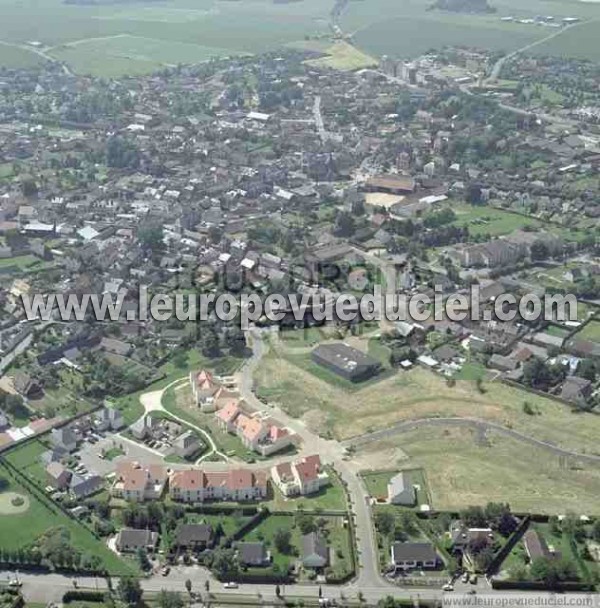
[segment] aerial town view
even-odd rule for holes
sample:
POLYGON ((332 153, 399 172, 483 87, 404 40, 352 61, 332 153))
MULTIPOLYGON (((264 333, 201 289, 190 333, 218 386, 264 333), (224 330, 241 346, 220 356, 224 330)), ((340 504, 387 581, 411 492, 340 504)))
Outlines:
POLYGON ((0 0, 0 608, 174 608, 267 607, 426 608, 600 607, 600 3, 596 0, 0 0))

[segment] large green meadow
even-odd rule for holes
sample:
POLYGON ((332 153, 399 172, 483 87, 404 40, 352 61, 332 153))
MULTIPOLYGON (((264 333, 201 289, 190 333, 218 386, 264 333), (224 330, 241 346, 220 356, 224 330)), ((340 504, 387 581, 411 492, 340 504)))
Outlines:
MULTIPOLYGON (((288 3, 276 3, 272 0, 151 0, 126 3, 85 6, 65 3, 61 0, 0 0, 0 65, 26 67, 44 62, 43 54, 67 64, 76 73, 104 76, 145 73, 170 65, 201 62, 211 58, 266 51, 288 45, 306 46, 308 38, 313 45, 331 43, 329 16, 334 0, 304 0, 288 3), (31 42, 41 43, 35 48, 42 53, 34 53, 31 42)), ((544 0, 491 0, 498 13, 485 16, 454 14, 428 10, 431 0, 364 0, 350 2, 340 22, 342 28, 360 49, 374 57, 386 54, 400 58, 414 57, 430 49, 457 44, 507 51, 514 50, 544 38, 558 30, 538 26, 503 22, 501 16, 512 15, 521 18, 552 14, 558 20, 567 16, 577 16, 586 22, 534 48, 532 52, 600 59, 600 48, 597 44, 600 26, 600 3, 558 0, 549 3, 544 0)))

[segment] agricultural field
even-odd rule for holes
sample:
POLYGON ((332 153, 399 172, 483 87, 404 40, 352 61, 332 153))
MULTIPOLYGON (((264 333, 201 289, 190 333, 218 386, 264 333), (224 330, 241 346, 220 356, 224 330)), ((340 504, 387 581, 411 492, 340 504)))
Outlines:
POLYGON ((307 355, 284 355, 279 351, 264 358, 255 374, 257 394, 268 401, 278 404, 291 415, 304 421, 308 427, 323 435, 330 435, 343 440, 379 429, 384 429, 404 420, 440 417, 473 417, 494 422, 531 436, 582 452, 598 453, 597 437, 600 432, 600 419, 596 416, 573 412, 564 404, 497 382, 484 382, 479 390, 476 382, 458 379, 455 386, 448 386, 443 378, 429 371, 419 367, 407 372, 388 373, 366 383, 346 387, 343 380, 330 382, 329 377, 335 375, 311 362, 307 355), (526 401, 538 414, 529 416, 523 409, 526 401))
POLYGON ((472 430, 446 427, 429 427, 400 434, 395 437, 365 445, 356 452, 357 463, 386 462, 399 468, 423 467, 431 495, 431 506, 437 510, 458 510, 471 505, 484 505, 490 502, 509 502, 514 512, 530 512, 548 514, 563 514, 569 511, 600 516, 600 505, 597 499, 600 488, 600 465, 594 466, 559 457, 544 448, 533 447, 514 439, 488 432, 485 440, 472 430))
POLYGON ((227 50, 208 47, 197 44, 161 40, 129 35, 118 35, 113 37, 85 40, 54 47, 51 51, 53 57, 68 64, 78 74, 90 74, 103 77, 117 77, 125 73, 129 75, 144 74, 166 66, 197 63, 210 59, 227 55, 227 50))
MULTIPOLYGON (((40 42, 44 51, 57 60, 66 61, 75 72, 105 76, 148 73, 165 65, 203 61, 212 57, 261 52, 312 36, 327 34, 330 6, 321 0, 304 0, 298 3, 277 4, 269 0, 257 0, 238 2, 223 2, 219 0, 173 0, 167 4, 144 3, 80 6, 56 0, 31 1, 0 0, 3 18, 0 27, 0 39, 9 43, 25 44, 32 41, 40 42), (36 19, 30 19, 35 10, 36 19)), ((6 55, 6 65, 14 65, 25 60, 11 49, 6 55)))
MULTIPOLYGON (((326 67, 345 70, 368 65, 371 57, 378 58, 384 54, 400 58, 414 57, 431 49, 450 45, 477 46, 494 50, 511 51, 547 37, 555 31, 528 25, 500 22, 500 16, 511 14, 526 17, 549 13, 544 0, 531 0, 525 9, 518 0, 495 0, 498 14, 482 16, 427 11, 429 0, 377 0, 350 3, 340 20, 341 29, 351 36, 356 49, 330 40, 330 14, 334 0, 303 0, 299 2, 275 3, 271 0, 241 0, 237 2, 218 0, 172 0, 168 3, 140 3, 82 5, 68 4, 60 0, 0 0, 3 19, 0 25, 0 64, 13 67, 27 67, 44 61, 43 54, 68 65, 75 72, 106 77, 147 73, 166 65, 203 61, 210 58, 261 52, 287 46, 328 52, 328 56, 319 61, 326 67), (35 41, 40 54, 27 47, 35 41)), ((600 25, 592 19, 599 17, 599 8, 592 3, 558 0, 551 5, 555 17, 576 16, 590 21, 564 32, 531 50, 541 54, 556 53, 598 60, 597 38, 600 25)))
MULTIPOLYGON (((342 19, 342 29, 354 34, 353 41, 361 49, 375 56, 387 55, 399 58, 410 58, 426 52, 431 49, 450 45, 471 46, 509 52, 550 36, 557 31, 526 24, 501 22, 501 16, 514 15, 524 19, 549 13, 548 3, 541 0, 531 0, 525 5, 517 0, 496 0, 491 3, 498 11, 492 15, 453 14, 440 11, 428 11, 427 7, 431 4, 428 0, 408 0, 401 3, 391 0, 375 0, 371 2, 353 3, 342 19)), ((594 22, 572 28, 534 49, 537 54, 558 53, 571 56, 593 59, 598 57, 598 46, 594 42, 600 32, 600 23, 594 22)), ((591 3, 558 0, 552 3, 551 13, 557 18, 576 16, 587 21, 600 17, 600 7, 591 3)))

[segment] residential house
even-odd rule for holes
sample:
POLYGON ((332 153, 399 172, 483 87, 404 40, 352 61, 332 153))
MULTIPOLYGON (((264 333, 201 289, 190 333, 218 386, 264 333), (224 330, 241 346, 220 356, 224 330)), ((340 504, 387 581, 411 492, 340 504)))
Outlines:
POLYGON ((57 490, 66 490, 69 486, 71 480, 72 474, 68 469, 58 462, 52 462, 47 465, 46 470, 48 485, 57 490))
POLYGON ((120 462, 117 466, 112 491, 113 496, 121 498, 133 502, 142 502, 148 500, 157 500, 162 496, 168 479, 167 471, 162 465, 151 465, 143 466, 136 462, 120 462))
POLYGON ((239 404, 239 400, 235 399, 231 399, 224 407, 217 411, 215 415, 216 417, 218 426, 224 431, 231 433, 235 433, 236 428, 235 423, 236 420, 242 411, 239 404))
POLYGON ((187 430, 176 438, 173 443, 175 454, 184 459, 187 459, 200 451, 203 445, 196 433, 191 430, 187 430))
POLYGON ((585 406, 592 395, 593 389, 593 383, 588 379, 575 376, 568 376, 565 380, 562 386, 561 393, 561 398, 571 403, 581 406, 585 406))
POLYGON ((99 411, 96 417, 96 428, 100 431, 104 431, 108 430, 117 431, 123 428, 125 424, 121 411, 111 407, 105 407, 99 411))
POLYGON ((206 370, 201 370, 198 372, 190 372, 190 383, 194 399, 197 404, 203 412, 212 412, 224 406, 235 395, 222 386, 222 385, 213 374, 206 370))
POLYGON ((403 570, 416 569, 435 569, 439 564, 439 559, 433 544, 426 542, 394 542, 391 547, 391 561, 395 568, 403 570))
POLYGON ((311 455, 290 463, 282 463, 273 467, 271 471, 273 483, 278 487, 284 496, 310 495, 320 491, 323 487, 329 483, 329 477, 326 471, 324 471, 319 455, 311 455))
POLYGON ((141 549, 145 550, 150 553, 154 552, 158 543, 159 533, 148 530, 141 530, 128 528, 124 528, 117 535, 115 546, 118 551, 124 553, 135 553, 141 549))
POLYGON ((261 471, 252 471, 245 469, 236 469, 222 472, 204 471, 197 469, 174 471, 170 476, 169 492, 172 499, 177 501, 191 503, 200 503, 211 500, 234 501, 251 501, 265 499, 267 492, 267 475, 261 471))
POLYGON ((270 455, 288 447, 293 443, 293 436, 288 430, 258 416, 249 416, 243 412, 237 399, 227 400, 225 405, 215 413, 218 425, 224 431, 237 435, 247 449, 252 450, 264 456, 270 455))
POLYGON ((70 453, 75 451, 77 448, 77 442, 75 433, 68 427, 60 427, 62 428, 53 429, 51 433, 51 442, 55 447, 64 449, 65 451, 70 453))
POLYGON ((401 472, 391 478, 388 484, 387 489, 388 501, 392 504, 411 506, 415 504, 416 500, 416 495, 415 490, 407 472, 401 472))
POLYGON ((251 566, 255 567, 268 566, 270 563, 270 556, 263 542, 239 542, 235 544, 237 560, 243 566, 251 566))
POLYGON ((329 562, 329 548, 324 538, 316 532, 312 532, 302 536, 302 564, 305 568, 316 569, 320 569, 326 567, 329 562))
POLYGON ((203 523, 198 524, 184 524, 178 527, 175 541, 175 545, 178 549, 189 550, 203 550, 213 546, 215 537, 213 528, 209 524, 203 523))
POLYGON ((134 437, 139 440, 143 440, 152 435, 153 430, 160 425, 161 420, 150 415, 146 415, 138 420, 133 424, 131 425, 130 430, 134 437))
POLYGON ((104 479, 97 475, 90 475, 85 477, 81 477, 77 475, 72 475, 69 485, 69 492, 73 497, 78 499, 90 496, 100 491, 104 486, 104 479))
POLYGON ((533 528, 529 528, 523 537, 523 541, 526 552, 530 562, 539 558, 550 558, 557 557, 557 554, 549 548, 543 536, 542 536, 533 528))

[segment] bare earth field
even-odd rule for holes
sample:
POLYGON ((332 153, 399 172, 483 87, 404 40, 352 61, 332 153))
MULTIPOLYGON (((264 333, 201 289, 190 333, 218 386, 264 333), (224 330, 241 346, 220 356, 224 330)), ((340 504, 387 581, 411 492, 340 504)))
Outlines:
POLYGON ((456 510, 471 505, 483 505, 490 501, 508 502, 515 511, 555 514, 570 512, 600 515, 600 466, 582 465, 560 459, 541 448, 533 448, 515 440, 489 433, 487 446, 481 444, 471 430, 457 429, 428 428, 400 435, 393 440, 368 444, 357 453, 358 462, 379 462, 382 454, 388 457, 400 446, 409 460, 388 461, 388 466, 400 465, 404 468, 411 466, 424 468, 432 497, 432 506, 436 509, 456 510))
POLYGON ((400 372, 363 385, 355 386, 336 380, 335 376, 311 362, 308 355, 278 356, 270 355, 263 360, 255 375, 257 394, 271 402, 276 402, 291 415, 304 419, 309 427, 320 433, 328 431, 341 440, 388 427, 395 422, 423 418, 455 417, 474 418, 491 421, 533 437, 579 452, 599 453, 600 416, 582 413, 573 413, 567 406, 500 383, 484 383, 482 394, 473 381, 457 380, 455 387, 449 387, 444 379, 422 368, 416 368, 409 372, 400 372), (538 414, 529 416, 522 411, 526 401, 538 414))

